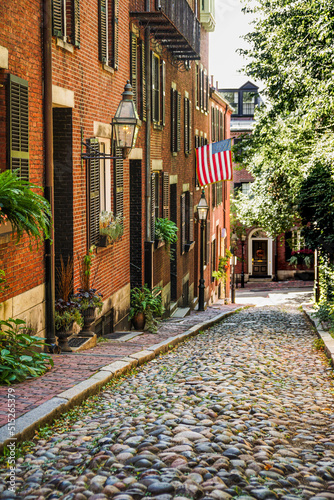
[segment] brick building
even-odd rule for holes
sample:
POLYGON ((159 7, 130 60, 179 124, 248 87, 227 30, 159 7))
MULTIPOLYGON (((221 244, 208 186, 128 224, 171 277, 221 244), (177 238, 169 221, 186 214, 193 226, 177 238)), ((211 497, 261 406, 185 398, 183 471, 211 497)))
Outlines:
MULTIPOLYGON (((208 82, 209 33, 215 26, 213 1, 183 0, 173 3, 163 0, 53 0, 35 1, 17 0, 1 11, 0 28, 0 141, 5 146, 0 149, 1 170, 15 166, 4 153, 10 150, 7 138, 11 101, 7 100, 13 85, 22 93, 27 92, 26 105, 30 118, 25 122, 24 109, 18 118, 29 130, 29 169, 24 162, 27 158, 21 154, 21 174, 43 188, 53 205, 54 235, 51 253, 42 249, 29 252, 26 239, 16 246, 10 239, 10 235, 0 235, 1 268, 5 270, 9 287, 0 300, 0 315, 25 317, 32 328, 47 336, 57 284, 57 272, 61 260, 73 259, 74 290, 80 286, 80 269, 85 256, 93 246, 91 285, 103 294, 104 306, 95 326, 98 333, 129 327, 128 320, 131 286, 161 286, 164 305, 168 313, 177 307, 195 307, 199 280, 199 230, 195 213, 201 192, 196 182, 194 147, 229 136, 230 109, 227 103, 208 82), (111 124, 127 80, 131 82, 141 125, 135 148, 125 160, 114 146, 111 124), (165 246, 155 240, 155 220, 159 217, 169 218, 178 225, 178 240, 171 260, 165 246), (122 222, 122 237, 106 246, 100 236, 100 215, 102 211, 114 213, 122 222), (28 44, 25 35, 28 24, 22 12, 31 11, 28 44), (101 153, 100 157, 86 158, 94 151, 101 153)), ((207 234, 205 279, 207 301, 214 300, 219 292, 211 278, 212 270, 216 269, 219 255, 229 246, 228 182, 204 189, 210 210, 207 234)))
MULTIPOLYGON (((275 238, 271 238, 259 227, 247 228, 244 241, 237 241, 237 252, 238 262, 235 270, 237 279, 240 283, 242 272, 244 276, 244 281, 270 281, 274 279, 283 280, 296 278, 307 279, 312 279, 312 270, 308 271, 304 266, 292 267, 288 261, 291 256, 293 250, 299 250, 304 247, 298 227, 294 227, 290 231, 275 238)), ((254 111, 256 106, 262 103, 257 86, 248 81, 239 88, 227 88, 218 90, 234 109, 231 119, 231 136, 237 145, 245 134, 251 134, 254 124, 254 111)), ((233 178, 233 192, 241 191, 247 194, 254 179, 246 169, 234 169, 233 178)))

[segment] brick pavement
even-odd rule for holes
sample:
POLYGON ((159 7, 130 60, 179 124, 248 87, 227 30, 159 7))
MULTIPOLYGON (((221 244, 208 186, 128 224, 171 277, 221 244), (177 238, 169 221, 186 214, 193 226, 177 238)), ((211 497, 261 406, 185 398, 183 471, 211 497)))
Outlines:
MULTIPOLYGON (((203 312, 192 311, 190 315, 181 319, 175 319, 171 318, 162 322, 159 327, 157 334, 145 333, 126 342, 115 340, 99 343, 95 347, 88 350, 70 354, 52 355, 54 367, 42 376, 36 379, 30 379, 14 385, 16 400, 16 419, 56 396, 60 393, 89 378, 101 368, 128 355, 138 352, 154 344, 160 343, 170 337, 183 333, 196 324, 209 320, 221 313, 232 311, 240 307, 240 305, 222 305, 218 302, 203 312)), ((7 423, 7 387, 1 386, 0 391, 0 427, 7 423)))

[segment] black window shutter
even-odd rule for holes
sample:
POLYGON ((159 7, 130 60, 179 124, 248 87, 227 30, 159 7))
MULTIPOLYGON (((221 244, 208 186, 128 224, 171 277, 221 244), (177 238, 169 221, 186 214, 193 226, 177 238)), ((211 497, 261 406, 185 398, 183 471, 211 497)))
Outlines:
POLYGON ((106 0, 98 0, 99 16, 99 60, 106 64, 108 63, 108 57, 107 50, 108 52, 107 44, 107 19, 106 0))
POLYGON ((177 151, 178 153, 181 149, 181 93, 178 92, 176 93, 177 97, 177 151))
POLYGON ((29 180, 29 110, 28 85, 27 81, 13 75, 9 75, 8 98, 8 149, 9 169, 16 170, 18 175, 25 180, 29 180))
MULTIPOLYGON (((98 157, 94 158, 90 158, 88 164, 89 199, 89 245, 97 245, 99 241, 99 227, 100 205, 100 161, 98 157)), ((92 138, 87 141, 88 145, 88 154, 93 155, 99 153, 99 143, 97 138, 92 138)))
POLYGON ((206 265, 208 265, 210 261, 210 246, 211 248, 210 241, 210 233, 209 229, 210 225, 209 221, 207 221, 206 226, 206 239, 207 237, 206 246, 206 265))
POLYGON ((116 148, 116 155, 117 157, 114 161, 114 188, 115 192, 114 199, 115 200, 114 205, 114 211, 116 216, 124 217, 123 198, 124 191, 123 178, 123 165, 122 152, 120 148, 116 148))
POLYGON ((216 205, 216 184, 212 184, 211 189, 212 207, 213 209, 216 205))
POLYGON ((291 231, 285 233, 285 260, 287 261, 291 258, 292 254, 292 250, 291 246, 292 240, 292 233, 291 231))
POLYGON ((162 180, 163 184, 163 190, 162 188, 163 196, 163 218, 165 218, 169 219, 169 173, 165 172, 163 172, 162 180))
POLYGON ((189 132, 189 143, 188 145, 189 149, 189 153, 191 153, 192 145, 192 104, 190 100, 188 102, 188 114, 189 132))
POLYGON ((212 142, 215 142, 215 129, 214 125, 215 121, 215 110, 213 106, 211 108, 211 132, 212 142))
POLYGON ((155 176, 154 172, 151 176, 151 241, 155 241, 155 201, 156 197, 155 184, 155 176))
POLYGON ((209 109, 209 79, 208 75, 205 75, 205 111, 208 111, 209 109))
MULTIPOLYGON (((199 185, 198 177, 197 172, 197 162, 196 153, 195 155, 195 186, 198 187, 199 185)), ((199 135, 195 135, 195 149, 199 147, 200 147, 199 135)))
POLYGON ((184 99, 184 150, 185 154, 189 154, 189 108, 188 106, 189 100, 186 96, 184 99))
POLYGON ((111 65, 114 69, 118 70, 118 55, 119 33, 119 0, 110 0, 113 1, 113 31, 111 52, 111 65))
POLYGON ((166 64, 164 60, 162 60, 161 63, 161 117, 162 125, 165 126, 166 105, 165 98, 166 100, 166 64))
POLYGON ((171 150, 172 152, 176 152, 176 121, 177 111, 176 106, 177 102, 176 97, 177 92, 172 88, 171 89, 171 150))
POLYGON ((186 193, 181 194, 181 253, 182 255, 185 251, 186 237, 186 193))
POLYGON ((63 0, 52 0, 52 18, 53 32, 53 36, 60 37, 62 37, 64 29, 63 28, 63 0))
POLYGON ((146 122, 147 104, 147 100, 146 81, 146 74, 145 53, 145 45, 143 40, 141 43, 141 98, 142 120, 146 122))
POLYGON ((72 42, 75 47, 80 48, 80 0, 72 0, 72 9, 73 13, 72 22, 72 42))
POLYGON ((153 123, 154 122, 156 122, 156 90, 157 92, 156 85, 156 74, 155 57, 153 52, 151 52, 151 101, 151 105, 152 113, 151 114, 153 123))
POLYGON ((132 91, 134 95, 133 100, 138 110, 137 82, 137 38, 135 34, 131 32, 130 58, 130 76, 132 88, 132 91))
POLYGON ((194 240, 194 217, 193 198, 193 194, 192 192, 188 192, 188 204, 187 202, 188 208, 188 243, 192 243, 194 240))

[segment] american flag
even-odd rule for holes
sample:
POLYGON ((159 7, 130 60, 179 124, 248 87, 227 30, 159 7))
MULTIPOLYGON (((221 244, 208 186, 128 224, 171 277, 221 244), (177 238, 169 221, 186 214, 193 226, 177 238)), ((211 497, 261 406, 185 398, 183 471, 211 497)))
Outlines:
POLYGON ((197 165, 197 172, 199 184, 202 186, 218 182, 224 180, 232 180, 233 175, 231 149, 231 139, 225 140, 209 144, 196 149, 197 165))

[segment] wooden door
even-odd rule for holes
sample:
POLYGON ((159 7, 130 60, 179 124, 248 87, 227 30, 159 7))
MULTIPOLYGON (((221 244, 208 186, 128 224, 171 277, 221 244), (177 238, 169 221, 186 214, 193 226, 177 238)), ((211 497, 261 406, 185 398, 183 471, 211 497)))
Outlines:
POLYGON ((253 261, 253 275, 256 276, 267 275, 268 263, 268 240, 256 240, 252 241, 253 261))

